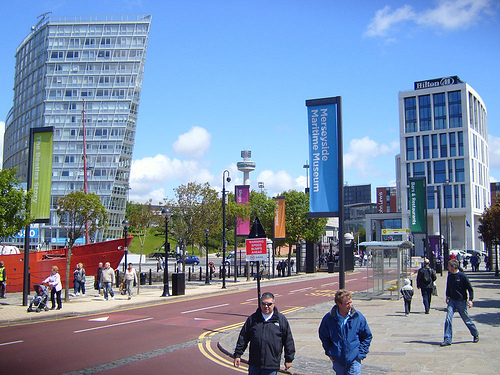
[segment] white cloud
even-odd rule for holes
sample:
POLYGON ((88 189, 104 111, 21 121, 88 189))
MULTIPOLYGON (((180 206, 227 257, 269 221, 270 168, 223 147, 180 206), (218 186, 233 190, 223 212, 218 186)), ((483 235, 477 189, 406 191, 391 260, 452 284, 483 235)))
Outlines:
POLYGON ((493 0, 438 0, 436 8, 428 9, 417 14, 410 5, 405 5, 392 11, 390 7, 386 5, 383 9, 376 11, 374 17, 368 26, 364 35, 369 37, 386 36, 395 25, 407 21, 412 21, 420 25, 435 27, 447 30, 456 29, 466 29, 479 22, 483 15, 493 14, 492 7, 493 0))
MULTIPOLYGON (((275 195, 292 189, 297 190, 303 190, 306 185, 306 180, 305 176, 294 178, 287 172, 285 170, 281 170, 277 172, 273 172, 272 170, 264 170, 258 175, 257 182, 264 182, 265 188, 269 195, 273 196, 275 195)), ((258 191, 257 187, 254 188, 258 191)))
POLYGON ((376 158, 379 157, 392 154, 396 154, 399 150, 399 145, 398 141, 392 141, 389 145, 379 144, 367 136, 361 139, 352 139, 349 144, 348 152, 344 154, 344 169, 351 169, 358 170, 363 177, 372 176, 377 173, 376 162, 376 158))
POLYGON ((205 129, 201 127, 194 126, 186 133, 180 135, 173 145, 173 148, 176 153, 184 155, 188 157, 197 158, 201 158, 205 152, 209 150, 211 143, 211 134, 205 129))

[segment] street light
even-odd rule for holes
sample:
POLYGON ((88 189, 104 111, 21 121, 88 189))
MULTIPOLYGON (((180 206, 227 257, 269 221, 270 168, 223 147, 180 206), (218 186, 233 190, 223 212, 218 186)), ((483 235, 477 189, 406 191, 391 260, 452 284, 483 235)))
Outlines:
POLYGON ((164 286, 163 293, 160 297, 165 297, 170 296, 169 288, 168 269, 168 254, 170 246, 169 247, 168 238, 168 223, 171 212, 169 208, 165 206, 162 210, 162 214, 165 218, 165 255, 164 278, 164 286))
POLYGON ((225 282, 226 274, 226 245, 227 247, 226 238, 226 227, 225 223, 226 219, 226 195, 225 184, 227 180, 228 184, 231 180, 228 170, 224 170, 223 173, 223 182, 222 198, 223 220, 223 263, 222 274, 223 278, 222 289, 226 288, 225 282), (227 178, 226 176, 227 173, 227 178))
POLYGON ((127 243, 128 229, 129 221, 125 219, 122 222, 122 223, 124 230, 124 251, 125 257, 124 261, 123 272, 125 273, 127 265, 127 258, 128 252, 127 243))
POLYGON ((206 273, 205 284, 208 285, 210 284, 209 275, 209 267, 208 254, 209 256, 208 247, 208 241, 209 229, 205 229, 206 245, 205 243, 206 249, 206 273))
MULTIPOLYGON (((448 211, 447 198, 446 200, 447 191, 446 187, 450 187, 451 190, 451 188, 450 181, 446 180, 444 184, 444 203, 446 215, 446 237, 445 235, 446 241, 446 245, 444 249, 444 267, 446 268, 448 264, 449 252, 449 248, 450 244, 449 239, 449 224, 448 211)), ((451 191, 450 192, 450 197, 451 195, 451 191)))
POLYGON ((310 166, 308 162, 305 162, 307 163, 303 165, 303 168, 306 169, 306 186, 305 193, 308 193, 309 191, 309 170, 310 166))

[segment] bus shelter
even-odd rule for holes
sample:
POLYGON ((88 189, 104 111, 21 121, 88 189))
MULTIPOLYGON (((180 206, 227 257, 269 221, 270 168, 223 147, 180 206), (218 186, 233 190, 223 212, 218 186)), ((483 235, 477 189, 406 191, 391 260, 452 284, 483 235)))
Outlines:
POLYGON ((409 241, 370 241, 360 243, 358 247, 362 247, 368 256, 367 269, 367 279, 366 291, 361 293, 357 293, 358 296, 364 296, 368 298, 390 298, 399 299, 399 291, 403 285, 403 281, 411 275, 409 268, 411 261, 411 250, 415 244, 409 241))

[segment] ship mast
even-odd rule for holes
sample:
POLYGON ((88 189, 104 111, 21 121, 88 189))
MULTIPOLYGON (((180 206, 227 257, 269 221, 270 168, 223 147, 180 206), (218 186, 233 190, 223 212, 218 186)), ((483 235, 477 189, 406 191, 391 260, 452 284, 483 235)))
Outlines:
MULTIPOLYGON (((86 139, 85 118, 85 100, 83 99, 82 121, 83 129, 83 153, 84 175, 84 193, 86 194, 88 193, 87 180, 87 164, 86 143, 86 139)), ((86 221, 85 226, 85 244, 89 244, 89 226, 88 221, 86 221)))

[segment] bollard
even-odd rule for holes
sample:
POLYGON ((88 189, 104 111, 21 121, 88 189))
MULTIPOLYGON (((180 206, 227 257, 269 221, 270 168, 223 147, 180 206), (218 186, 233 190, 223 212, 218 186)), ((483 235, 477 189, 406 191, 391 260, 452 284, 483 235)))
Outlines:
POLYGON ((191 268, 188 268, 188 281, 191 281, 191 268))
POLYGON ((200 267, 200 272, 199 281, 202 281, 202 267, 200 267))
POLYGON ((149 269, 149 285, 152 285, 152 271, 153 270, 149 269))

